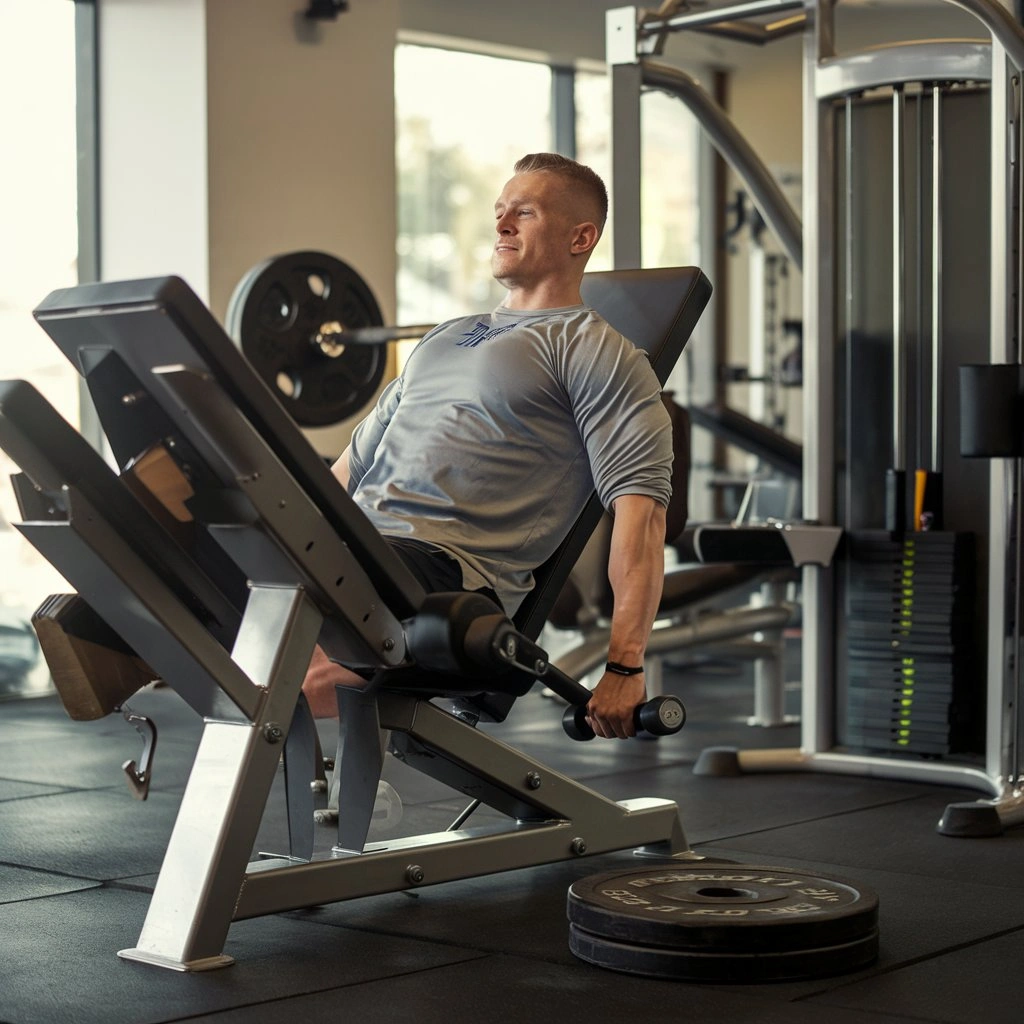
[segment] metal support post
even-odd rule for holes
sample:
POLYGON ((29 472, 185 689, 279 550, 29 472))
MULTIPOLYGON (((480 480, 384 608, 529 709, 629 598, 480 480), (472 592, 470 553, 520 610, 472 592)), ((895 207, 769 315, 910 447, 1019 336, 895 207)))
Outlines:
MULTIPOLYGON (((1005 726, 1014 708, 1013 680, 1016 655, 1012 645, 1016 626, 1010 595, 1015 592, 1018 567, 1014 561, 1014 525, 1017 501, 1014 460, 992 460, 990 464, 990 487, 988 628, 987 769, 993 777, 1008 781, 1014 767, 1009 762, 1009 739, 1005 726)), ((1011 74, 1004 50, 993 40, 992 79, 991 191, 993 212, 991 228, 991 328, 990 359, 994 365, 1019 361, 1012 302, 1015 287, 1012 259, 1008 259, 1013 240, 1010 201, 1012 195, 1009 121, 1010 111, 1011 74)))
MULTIPOLYGON (((747 724, 764 727, 774 727, 793 723, 796 719, 785 714, 785 650, 784 625, 764 630, 762 634, 763 654, 754 662, 754 713, 747 724)), ((785 606, 787 582, 778 580, 769 580, 763 584, 760 595, 762 603, 768 607, 785 606)))
POLYGON ((253 682, 267 690, 262 708, 252 722, 234 723, 207 721, 137 947, 118 952, 120 957, 183 971, 198 971, 224 966, 233 962, 222 950, 244 881, 246 870, 303 679, 323 618, 301 588, 253 587, 231 657, 253 682))
POLYGON ((339 716, 339 734, 331 792, 331 806, 337 795, 338 817, 338 840, 334 853, 362 853, 370 827, 378 785, 383 767, 385 747, 384 734, 380 727, 376 693, 338 686, 336 690, 339 716))
POLYGON ((610 70, 611 92, 611 220, 613 263, 614 269, 632 269, 641 267, 641 135, 640 112, 641 69, 637 52, 637 9, 632 6, 610 10, 606 14, 606 57, 610 70))
MULTIPOLYGON (((803 267, 804 363, 804 517, 811 522, 835 523, 834 345, 836 332, 835 301, 835 117, 832 104, 819 99, 816 86, 819 62, 834 55, 834 0, 807 0, 804 51, 803 267)), ((803 568, 804 632, 802 659, 802 751, 806 754, 830 749, 834 742, 834 570, 809 564, 803 568)))

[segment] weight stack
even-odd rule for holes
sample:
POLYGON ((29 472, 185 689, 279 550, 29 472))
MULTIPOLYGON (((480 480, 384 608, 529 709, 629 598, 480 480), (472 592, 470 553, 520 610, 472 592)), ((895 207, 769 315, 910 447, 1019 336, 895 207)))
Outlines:
POLYGON ((972 684, 978 675, 973 657, 974 539, 972 534, 939 531, 895 534, 884 531, 852 531, 846 535, 845 560, 846 581, 844 606, 846 689, 845 712, 839 723, 839 741, 844 746, 864 751, 939 756, 971 749, 978 697, 972 684))

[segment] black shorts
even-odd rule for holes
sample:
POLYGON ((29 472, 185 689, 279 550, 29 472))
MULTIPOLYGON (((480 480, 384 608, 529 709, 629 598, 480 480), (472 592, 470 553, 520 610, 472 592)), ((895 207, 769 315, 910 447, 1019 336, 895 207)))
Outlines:
MULTIPOLYGON (((384 539, 428 593, 465 591, 461 567, 458 561, 444 550, 422 541, 389 536, 384 539)), ((489 586, 472 591, 484 595, 501 607, 496 593, 489 586)))

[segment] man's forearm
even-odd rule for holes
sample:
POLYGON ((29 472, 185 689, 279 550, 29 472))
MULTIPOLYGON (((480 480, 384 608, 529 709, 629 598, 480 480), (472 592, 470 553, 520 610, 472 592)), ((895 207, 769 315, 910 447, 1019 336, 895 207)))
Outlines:
MULTIPOLYGON (((614 603, 609 648, 609 660, 627 668, 642 668, 647 644, 662 593, 664 574, 665 509, 653 499, 637 495, 624 495, 614 502, 615 518, 608 569, 614 597, 614 603)), ((597 735, 608 738, 633 736, 635 732, 633 717, 635 707, 645 698, 645 684, 643 672, 627 675, 606 671, 598 684, 588 705, 588 721, 597 735)))
POLYGON ((625 495, 617 499, 614 506, 615 514, 608 571, 614 599, 609 646, 609 660, 628 666, 641 666, 663 589, 664 573, 665 508, 649 496, 625 495))

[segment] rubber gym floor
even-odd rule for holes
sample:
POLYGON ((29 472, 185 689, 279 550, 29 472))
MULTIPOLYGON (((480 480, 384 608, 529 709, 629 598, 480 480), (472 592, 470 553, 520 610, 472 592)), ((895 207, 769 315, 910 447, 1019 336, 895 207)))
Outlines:
MULTIPOLYGON (((575 879, 638 862, 627 853, 590 858, 235 923, 225 945, 236 964, 210 973, 182 974, 117 959, 116 950, 135 945, 200 733, 201 722, 169 688, 144 692, 131 701, 134 710, 154 716, 160 730, 151 794, 144 804, 132 799, 119 766, 142 750, 137 735, 118 715, 93 723, 72 723, 53 697, 0 701, 0 1021, 4 1024, 145 1024, 168 1021, 251 1022, 417 1021, 700 1022, 704 1024, 894 1024, 898 1022, 1018 1024, 1024 1017, 1019 975, 1024 958, 1024 828, 990 839, 955 839, 938 835, 934 826, 947 803, 978 798, 974 791, 873 778, 809 773, 710 778, 691 773, 696 756, 709 745, 798 746, 798 727, 763 730, 745 724, 753 701, 749 667, 709 663, 668 668, 665 688, 684 697, 690 718, 682 734, 655 742, 573 743, 559 729, 559 708, 535 690, 518 702, 506 723, 493 727, 503 739, 613 798, 656 796, 678 801, 689 841, 699 853, 740 863, 789 867, 849 881, 879 894, 881 955, 869 968, 821 980, 764 984, 712 984, 657 980, 613 972, 581 962, 569 952, 566 889, 575 879)), ((466 801, 390 758, 386 774, 403 797, 404 813, 395 836, 447 828, 466 801)), ((261 833, 262 849, 282 836, 283 811, 273 799, 261 833)))

